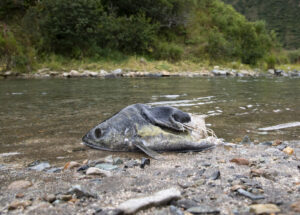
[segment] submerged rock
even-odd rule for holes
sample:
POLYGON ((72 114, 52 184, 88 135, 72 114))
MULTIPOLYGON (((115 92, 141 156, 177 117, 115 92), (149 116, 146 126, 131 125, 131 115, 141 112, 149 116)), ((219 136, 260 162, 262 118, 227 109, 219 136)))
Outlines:
POLYGON ((171 188, 169 189, 163 190, 153 194, 149 196, 138 198, 128 200, 122 203, 118 208, 119 209, 125 214, 132 214, 138 211, 138 210, 152 206, 159 206, 164 205, 171 201, 171 200, 180 198, 182 196, 181 195, 180 191, 176 188, 171 188))

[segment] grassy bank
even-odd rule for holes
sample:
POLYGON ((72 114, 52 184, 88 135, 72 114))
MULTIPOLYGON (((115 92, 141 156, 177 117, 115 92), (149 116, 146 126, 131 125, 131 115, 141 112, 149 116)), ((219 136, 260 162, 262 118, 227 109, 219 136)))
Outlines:
MULTIPOLYGON (((73 69, 80 70, 91 70, 93 71, 102 70, 100 69, 110 71, 119 68, 125 69, 133 71, 157 71, 180 72, 184 71, 189 72, 195 72, 203 70, 210 70, 217 66, 221 68, 226 68, 238 70, 251 70, 258 69, 262 71, 266 71, 268 69, 268 65, 266 63, 262 63, 259 65, 253 66, 245 64, 238 62, 215 62, 213 63, 208 61, 198 62, 198 63, 187 60, 172 62, 164 60, 153 60, 142 57, 137 56, 133 56, 117 60, 107 59, 98 60, 87 58, 80 60, 66 58, 53 55, 43 61, 36 64, 34 72, 35 72, 43 68, 48 68, 53 71, 69 71, 73 69)), ((276 69, 281 69, 287 71, 297 69, 295 70, 300 70, 300 64, 282 64, 280 65, 275 65, 276 69)))

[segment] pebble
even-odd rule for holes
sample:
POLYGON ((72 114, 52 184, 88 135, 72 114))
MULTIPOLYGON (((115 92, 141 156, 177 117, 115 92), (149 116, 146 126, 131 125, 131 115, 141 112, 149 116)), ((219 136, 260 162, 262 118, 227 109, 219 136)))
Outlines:
POLYGON ((78 199, 85 197, 90 198, 90 197, 93 198, 97 198, 97 195, 90 193, 85 190, 79 185, 76 185, 72 186, 66 194, 70 195, 74 195, 75 194, 78 199))
POLYGON ((220 179, 221 175, 220 171, 218 170, 216 171, 212 174, 210 178, 213 180, 215 180, 220 179))
POLYGON ((45 170, 46 169, 51 167, 49 163, 47 162, 41 162, 39 163, 38 163, 35 165, 29 167, 30 170, 41 171, 45 170))
POLYGON ((180 191, 176 188, 169 188, 171 189, 162 190, 153 194, 153 195, 128 200, 122 203, 118 208, 119 209, 125 214, 132 214, 138 211, 143 208, 149 207, 155 205, 155 206, 159 206, 164 205, 174 199, 178 199, 182 196, 181 195, 180 191))
POLYGON ((124 166, 124 168, 132 168, 139 165, 138 161, 136 160, 130 160, 127 162, 126 163, 124 166))
POLYGON ((280 145, 279 145, 276 147, 278 150, 283 151, 287 146, 288 145, 284 143, 280 145))
POLYGON ((247 165, 247 167, 250 163, 247 159, 241 158, 234 158, 229 161, 237 164, 240 165, 247 165))
POLYGON ((91 167, 87 169, 86 174, 89 175, 98 175, 108 177, 112 176, 112 175, 109 171, 103 170, 95 167, 91 167))
POLYGON ((300 213, 300 200, 296 202, 295 202, 292 204, 291 204, 290 208, 291 207, 293 211, 298 212, 300 213))
POLYGON ((56 200, 56 196, 53 194, 48 194, 50 195, 45 195, 43 198, 44 200, 50 203, 52 203, 56 200))
POLYGON ((106 163, 100 163, 102 164, 98 164, 94 167, 97 168, 107 171, 110 171, 118 169, 118 166, 112 164, 106 163))
POLYGON ((17 198, 22 198, 26 195, 23 193, 18 193, 14 196, 17 198))
POLYGON ((169 207, 170 214, 171 213, 173 215, 184 215, 183 211, 182 211, 178 208, 172 205, 169 207))
POLYGON ((83 165, 77 169, 77 172, 84 171, 88 169, 89 167, 89 165, 85 164, 83 165))
POLYGON ((9 190, 14 190, 25 189, 33 185, 32 184, 30 181, 22 180, 17 180, 19 181, 15 181, 11 183, 8 187, 9 190))
POLYGON ((45 172, 50 173, 58 173, 62 171, 62 168, 58 168, 54 167, 49 169, 45 172))
POLYGON ((59 200, 64 201, 68 201, 72 199, 72 195, 64 194, 60 194, 56 196, 56 199, 59 200))
POLYGON ((280 212, 280 210, 276 205, 272 204, 255 204, 250 206, 250 212, 252 212, 256 214, 272 214, 280 212))
POLYGON ((220 214, 220 210, 212 206, 208 205, 200 205, 202 206, 193 207, 188 209, 187 212, 189 212, 193 214, 220 214))
POLYGON ((143 169, 146 165, 150 166, 150 159, 148 158, 143 158, 145 157, 141 158, 141 162, 140 167, 141 168, 143 169))
POLYGON ((271 145, 275 146, 278 146, 282 144, 283 142, 280 140, 276 140, 272 142, 274 143, 271 145))
POLYGON ((283 151, 285 153, 289 155, 292 155, 294 153, 294 149, 290 147, 286 147, 283 151))
POLYGON ((32 205, 32 202, 28 200, 24 201, 19 201, 17 200, 13 202, 8 206, 8 210, 14 210, 20 208, 24 209, 29 206, 32 205))
POLYGON ((123 164, 123 160, 121 158, 117 157, 113 159, 113 163, 114 165, 118 165, 123 164))
POLYGON ((255 195, 241 188, 237 190, 238 193, 252 200, 257 200, 264 199, 265 197, 261 195, 255 195))
POLYGON ((251 144, 251 142, 250 138, 246 135, 245 137, 244 135, 243 141, 242 139, 241 144, 251 144))
POLYGON ((196 207, 198 205, 197 202, 194 201, 189 199, 183 199, 181 200, 180 200, 172 202, 172 205, 174 205, 180 208, 187 209, 192 207, 196 207))
POLYGON ((81 166, 78 162, 74 161, 71 161, 65 164, 63 169, 66 170, 67 169, 71 169, 76 168, 81 166))
POLYGON ((271 146, 273 145, 273 143, 269 141, 264 142, 260 143, 260 145, 271 146))

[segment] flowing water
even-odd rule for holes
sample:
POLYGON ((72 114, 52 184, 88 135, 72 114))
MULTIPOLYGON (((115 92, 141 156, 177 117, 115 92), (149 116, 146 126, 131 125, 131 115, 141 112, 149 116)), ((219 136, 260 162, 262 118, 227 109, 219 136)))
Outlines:
POLYGON ((130 104, 139 103, 148 103, 155 106, 164 105, 170 105, 188 112, 207 115, 206 122, 208 127, 214 130, 218 137, 223 138, 228 142, 239 142, 246 134, 253 140, 263 141, 279 139, 284 140, 300 140, 300 79, 278 78, 241 79, 237 78, 192 78, 124 79, 72 79, 68 80, 60 79, 38 80, 0 80, 0 163, 24 163, 36 160, 43 160, 55 163, 64 163, 65 161, 83 159, 105 156, 111 153, 93 150, 81 145, 81 137, 94 126, 130 104))

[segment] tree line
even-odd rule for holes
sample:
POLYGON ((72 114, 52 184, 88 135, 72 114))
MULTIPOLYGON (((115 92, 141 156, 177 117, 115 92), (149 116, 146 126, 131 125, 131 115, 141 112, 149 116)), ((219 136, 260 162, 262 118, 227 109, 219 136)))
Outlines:
POLYGON ((231 7, 218 0, 62 0, 1 0, 0 7, 0 63, 7 68, 24 68, 30 70, 36 61, 47 57, 49 53, 79 59, 88 57, 98 59, 118 53, 125 55, 136 55, 145 56, 151 59, 175 61, 188 60, 199 62, 204 60, 215 61, 237 61, 247 64, 255 65, 269 55, 272 50, 278 46, 275 34, 267 31, 264 22, 248 22, 245 17, 238 13, 231 7))

